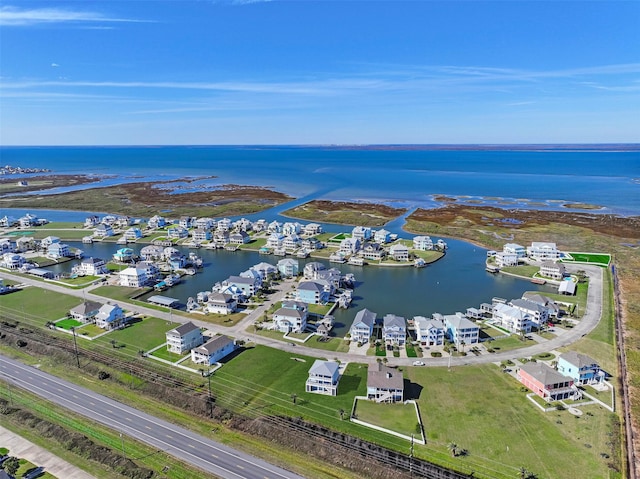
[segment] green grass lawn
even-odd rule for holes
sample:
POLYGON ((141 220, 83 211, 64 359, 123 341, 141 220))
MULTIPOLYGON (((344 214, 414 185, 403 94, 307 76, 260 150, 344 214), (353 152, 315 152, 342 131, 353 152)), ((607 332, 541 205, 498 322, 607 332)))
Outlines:
POLYGON ((323 304, 308 304, 308 310, 310 314, 315 314, 322 317, 323 316, 327 314, 333 305, 334 304, 321 305, 323 304))
MULTIPOLYGON (((138 295, 151 289, 149 288, 130 288, 118 286, 104 285, 106 286, 101 286, 91 291, 94 294, 106 297, 117 301, 132 302, 131 297, 138 295)), ((148 303, 140 302, 146 305, 148 303)))
POLYGON ((58 321, 55 323, 56 327, 61 328, 67 330, 71 330, 71 328, 78 328, 76 327, 81 326, 85 323, 83 323, 77 320, 69 318, 70 319, 65 319, 58 321))
POLYGON ((79 276, 74 278, 68 278, 57 280, 60 282, 73 287, 85 287, 91 285, 95 281, 101 279, 100 277, 96 276, 79 276))
MULTIPOLYGON (((611 255, 607 254, 585 253, 575 253, 571 252, 573 253, 568 253, 572 256, 572 261, 576 262, 587 263, 592 263, 604 265, 608 266, 611 260, 611 255)), ((571 260, 564 259, 563 262, 571 262, 571 260)))
POLYGON ((408 368, 405 374, 412 384, 414 395, 420 394, 418 401, 427 437, 427 449, 433 449, 434 455, 446 456, 446 446, 450 441, 469 451, 469 456, 453 461, 484 473, 491 477, 516 477, 517 469, 523 466, 543 478, 567 479, 584 476, 584 471, 590 471, 590 477, 620 477, 608 473, 607 460, 599 456, 601 452, 612 454, 607 444, 609 431, 618 434, 610 425, 611 414, 600 407, 584 407, 594 415, 577 419, 565 410, 544 414, 533 406, 520 389, 521 385, 513 378, 491 365, 455 367, 450 371, 445 368, 408 368), (487 472, 486 467, 498 472, 487 472), (425 385, 424 390, 416 384, 425 385))
POLYGON ((39 325, 43 327, 47 321, 53 321, 67 316, 69 310, 77 305, 81 304, 82 300, 78 298, 50 291, 37 287, 30 286, 7 295, 3 295, 0 304, 0 313, 11 319, 25 322, 29 324, 39 325))
POLYGON ((52 229, 38 229, 34 231, 33 237, 37 239, 42 239, 48 236, 54 236, 59 237, 63 241, 80 241, 83 237, 92 235, 92 231, 88 230, 78 229, 52 229))
POLYGON ((105 332, 105 330, 93 324, 87 324, 75 332, 80 336, 83 336, 91 338, 96 336, 105 332))
POLYGON ((419 420, 417 416, 415 406, 411 404, 397 403, 393 404, 387 403, 377 403, 373 401, 359 399, 356 404, 355 411, 356 418, 362 421, 408 436, 415 435, 420 437, 419 420))
POLYGON ((320 337, 316 336, 309 339, 304 345, 311 348, 316 349, 320 349, 328 351, 343 352, 349 352, 349 344, 341 338, 334 337, 330 337, 327 341, 319 341, 320 337))
POLYGON ((242 312, 237 312, 230 314, 226 315, 222 314, 217 314, 209 313, 204 315, 200 314, 189 313, 187 316, 198 320, 203 321, 217 325, 230 327, 233 326, 246 317, 246 314, 242 312))
POLYGON ((529 340, 521 341, 518 336, 513 335, 506 338, 502 338, 498 339, 485 343, 487 348, 491 348, 497 351, 501 352, 525 347, 535 344, 534 340, 529 340))
POLYGON ((127 327, 121 330, 114 330, 108 334, 94 341, 96 344, 109 345, 113 339, 120 345, 125 345, 126 348, 136 352, 140 350, 147 351, 166 342, 166 332, 178 326, 178 323, 172 323, 158 318, 148 317, 138 322, 134 323, 127 327))
POLYGON ((531 278, 537 273, 538 273, 540 268, 538 266, 524 265, 519 265, 521 266, 505 267, 501 268, 501 271, 525 277, 531 278))
POLYGON ((187 355, 182 355, 168 351, 165 346, 151 353, 151 355, 172 362, 176 362, 185 357, 187 355))

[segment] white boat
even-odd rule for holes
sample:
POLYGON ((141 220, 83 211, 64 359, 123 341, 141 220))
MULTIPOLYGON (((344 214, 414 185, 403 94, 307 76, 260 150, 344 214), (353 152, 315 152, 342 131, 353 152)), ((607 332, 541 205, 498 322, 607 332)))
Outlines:
POLYGON ((419 268, 425 267, 426 265, 426 263, 424 259, 422 258, 417 258, 414 262, 414 267, 419 268))

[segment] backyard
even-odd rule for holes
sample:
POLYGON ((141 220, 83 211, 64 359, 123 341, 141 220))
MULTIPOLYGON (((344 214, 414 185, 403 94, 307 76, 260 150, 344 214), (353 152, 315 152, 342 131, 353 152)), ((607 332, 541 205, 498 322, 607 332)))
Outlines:
POLYGON ((357 399, 354 408, 354 414, 357 419, 364 422, 408 436, 414 435, 419 439, 422 435, 419 418, 416 413, 416 409, 413 403, 378 403, 364 399, 357 399))

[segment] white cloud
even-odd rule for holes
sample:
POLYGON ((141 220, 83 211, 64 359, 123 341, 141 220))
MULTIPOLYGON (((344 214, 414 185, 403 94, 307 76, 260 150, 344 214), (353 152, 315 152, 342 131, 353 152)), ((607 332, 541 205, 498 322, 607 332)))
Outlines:
POLYGON ((60 65, 56 63, 51 63, 51 67, 59 67, 60 65))
POLYGON ((74 10, 59 8, 22 8, 10 6, 0 7, 0 26, 28 26, 40 24, 63 23, 107 22, 140 22, 140 20, 111 17, 98 12, 74 10))

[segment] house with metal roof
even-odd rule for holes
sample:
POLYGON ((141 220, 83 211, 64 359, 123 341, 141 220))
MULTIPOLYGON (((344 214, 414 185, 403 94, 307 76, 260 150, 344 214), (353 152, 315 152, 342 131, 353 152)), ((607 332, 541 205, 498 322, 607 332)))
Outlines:
POLYGON ((174 353, 182 354, 190 350, 203 344, 204 340, 202 333, 199 327, 190 322, 188 322, 166 332, 167 350, 174 353))
POLYGON ((406 322, 404 317, 401 317, 394 314, 388 314, 383 317, 383 323, 382 336, 384 341, 387 346, 404 346, 406 342, 406 322))
POLYGON ((234 340, 224 335, 219 335, 214 337, 202 345, 191 349, 191 360, 197 364, 202 364, 211 365, 216 363, 231 353, 236 349, 236 344, 234 340))
POLYGON ((315 360, 309 371, 309 375, 305 385, 306 392, 333 396, 337 395, 338 382, 340 377, 339 372, 339 364, 334 361, 329 361, 315 360))
POLYGON ((548 402, 556 401, 566 399, 571 399, 575 400, 581 398, 581 393, 574 384, 573 378, 564 375, 545 364, 541 362, 528 362, 521 366, 517 374, 518 380, 526 387, 534 393, 548 402))
POLYGON ((92 301, 85 301, 80 304, 76 306, 69 311, 69 315, 73 318, 84 323, 88 323, 93 321, 98 312, 102 306, 102 304, 98 302, 92 301))
POLYGON ((403 401, 404 393, 404 379, 401 371, 385 366, 381 363, 376 363, 376 365, 370 365, 368 370, 367 379, 367 398, 379 402, 399 402, 403 401))
POLYGON ((233 298, 233 296, 229 294, 219 293, 210 293, 208 296, 208 300, 206 304, 207 311, 211 313, 218 314, 230 314, 234 313, 237 309, 237 300, 233 298))
POLYGON ((446 334, 449 340, 458 346, 463 343, 467 345, 478 343, 479 339, 479 326, 462 315, 457 314, 453 315, 444 315, 442 318, 446 328, 446 334))
POLYGON ((98 312, 95 316, 95 325, 103 329, 115 329, 123 325, 125 320, 125 312, 116 304, 104 304, 99 308, 98 312))
POLYGON ((557 369, 559 373, 563 374, 572 378, 576 384, 591 384, 604 381, 606 378, 606 373, 601 369, 599 365, 594 359, 587 355, 573 351, 561 354, 558 358, 557 369))
POLYGON ((365 308, 357 312, 349 332, 351 336, 351 341, 361 342, 364 343, 369 341, 373 333, 373 329, 376 321, 376 313, 365 308))

